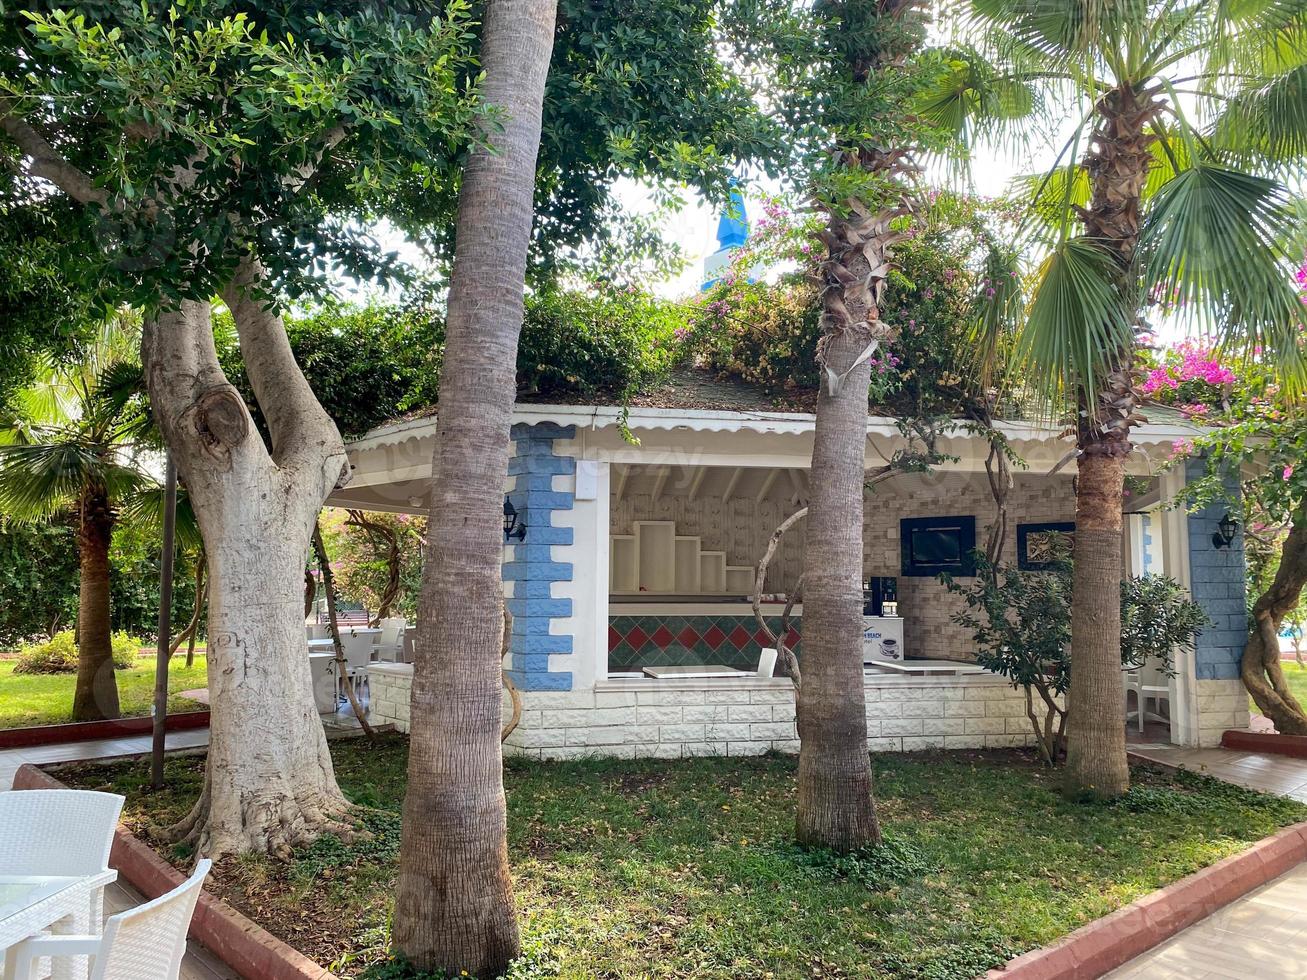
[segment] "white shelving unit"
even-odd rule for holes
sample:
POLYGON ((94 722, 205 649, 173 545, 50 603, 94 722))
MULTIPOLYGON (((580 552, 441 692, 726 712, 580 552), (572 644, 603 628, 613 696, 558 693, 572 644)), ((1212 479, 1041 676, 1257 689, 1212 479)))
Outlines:
POLYGON ((610 539, 610 593, 617 595, 652 594, 748 596, 752 593, 756 571, 752 566, 727 564, 725 551, 704 551, 701 536, 677 534, 675 523, 670 521, 635 521, 631 534, 613 534, 610 539))

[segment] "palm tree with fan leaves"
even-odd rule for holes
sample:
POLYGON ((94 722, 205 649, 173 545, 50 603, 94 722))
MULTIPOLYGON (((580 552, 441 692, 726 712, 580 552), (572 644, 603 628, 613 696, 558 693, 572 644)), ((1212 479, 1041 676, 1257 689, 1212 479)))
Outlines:
POLYGON ((1307 0, 963 0, 959 18, 970 49, 926 106, 927 116, 980 138, 1019 131, 1021 123, 1075 104, 1078 117, 1051 170, 1028 182, 1039 263, 1015 348, 1048 404, 1072 408, 1077 486, 1067 790, 1077 795, 1118 796, 1128 789, 1121 677, 1119 603, 1124 468, 1134 427, 1142 422, 1136 359, 1160 302, 1168 315, 1245 352, 1259 347, 1278 360, 1290 384, 1302 380, 1303 304, 1294 290, 1290 249, 1295 220, 1286 182, 1299 173, 1307 141, 1307 0))
POLYGON ((120 510, 136 502, 154 483, 142 457, 150 421, 140 392, 139 339, 129 319, 113 318, 69 361, 48 365, 41 378, 12 397, 0 427, 0 511, 16 521, 35 521, 69 517, 75 527, 79 555, 78 660, 72 719, 86 721, 118 717, 120 708, 111 651, 109 553, 120 510))

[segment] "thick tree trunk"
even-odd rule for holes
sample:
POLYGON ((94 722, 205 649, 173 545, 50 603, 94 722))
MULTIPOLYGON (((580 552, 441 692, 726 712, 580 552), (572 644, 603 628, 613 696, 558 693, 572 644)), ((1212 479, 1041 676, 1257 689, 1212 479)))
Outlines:
POLYGON ((412 695, 412 725, 394 931, 396 949, 418 968, 488 977, 500 974, 518 953, 520 943, 508 866, 501 749, 502 497, 507 474, 517 346, 522 320, 525 270, 530 239, 544 86, 551 56, 555 24, 554 0, 490 0, 485 9, 480 55, 486 104, 502 107, 502 129, 486 133, 495 150, 478 147, 469 154, 461 187, 438 410, 438 437, 434 458, 427 559, 424 568, 412 695))
POLYGON ((214 350, 208 303, 187 302, 145 321, 141 349, 150 396, 169 447, 189 492, 204 539, 209 571, 208 673, 212 717, 205 791, 192 813, 175 831, 196 843, 199 853, 214 857, 247 851, 284 854, 326 830, 348 830, 341 822, 349 807, 337 788, 323 730, 314 704, 303 629, 302 578, 312 526, 320 506, 344 472, 345 457, 338 431, 313 397, 292 356, 280 319, 254 296, 262 277, 257 261, 247 258, 224 296, 239 332, 243 361, 272 436, 272 453, 263 444, 239 395, 222 373, 214 350))
POLYGON ((107 495, 102 489, 91 488, 84 492, 79 502, 79 526, 78 530, 80 575, 79 598, 78 663, 72 716, 74 721, 92 721, 120 717, 120 705, 112 658, 109 555, 114 517, 107 495))
POLYGON ((1307 715, 1289 687, 1283 671, 1279 642, 1279 630, 1285 618, 1297 605, 1307 581, 1307 508, 1301 507, 1294 512, 1292 525, 1282 545, 1280 562, 1272 585, 1255 603, 1252 612, 1252 629, 1242 657, 1241 676, 1244 684, 1262 713, 1271 720, 1280 734, 1307 735, 1307 715))
MULTIPOLYGON (((1119 350, 1101 352, 1102 374, 1096 391, 1079 390, 1077 439, 1080 452, 1077 489, 1072 608, 1071 680, 1067 696, 1068 722, 1066 788, 1074 796, 1115 797, 1129 789, 1123 712, 1124 686, 1121 670, 1119 594, 1122 571, 1122 513, 1124 501, 1124 460, 1131 451, 1130 430, 1136 423, 1140 396, 1134 384, 1134 343, 1119 350)), ((1134 264, 1140 229, 1141 196, 1152 160, 1148 127, 1159 106, 1129 89, 1109 91, 1098 102, 1099 120, 1084 165, 1092 181, 1090 208, 1082 212, 1086 235, 1111 251, 1119 267, 1118 286, 1129 297, 1137 277, 1134 264)))

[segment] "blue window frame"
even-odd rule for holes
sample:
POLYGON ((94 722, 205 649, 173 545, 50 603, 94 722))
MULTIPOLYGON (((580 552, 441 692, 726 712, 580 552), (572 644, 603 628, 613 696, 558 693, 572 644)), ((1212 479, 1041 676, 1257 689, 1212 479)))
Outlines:
POLYGON ((975 516, 954 517, 903 518, 900 523, 901 557, 901 575, 908 577, 932 577, 944 572, 957 576, 967 577, 976 575, 974 554, 976 543, 975 516))

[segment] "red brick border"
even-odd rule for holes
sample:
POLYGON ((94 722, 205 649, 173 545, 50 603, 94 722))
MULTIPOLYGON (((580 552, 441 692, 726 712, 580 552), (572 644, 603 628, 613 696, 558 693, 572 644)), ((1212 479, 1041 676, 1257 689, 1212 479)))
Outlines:
MULTIPOLYGON (((136 718, 125 718, 92 722, 81 722, 0 730, 0 749, 7 749, 56 744, 86 740, 115 738, 151 733, 154 720, 148 717, 136 718)), ((210 713, 207 709, 200 711, 169 713, 165 720, 166 731, 189 730, 210 727, 210 713)))
POLYGON ((1146 896, 1067 935, 1054 944, 1018 956, 1003 967, 986 974, 990 980, 1093 980, 1133 959, 1191 925, 1307 860, 1307 821, 1292 826, 1236 854, 1146 896))
POLYGON ((1223 733, 1221 744, 1224 748, 1268 753, 1303 759, 1307 759, 1307 736, 1284 735, 1277 733, 1228 730, 1223 733))
MULTIPOLYGON (((254 980, 339 980, 336 976, 262 928, 215 896, 202 891, 191 925, 190 934, 242 976, 254 980)), ((149 899, 165 893, 185 880, 185 876, 122 826, 115 831, 110 861, 124 879, 149 899)), ((14 790, 67 788, 58 779, 31 765, 22 765, 14 777, 14 790)))

